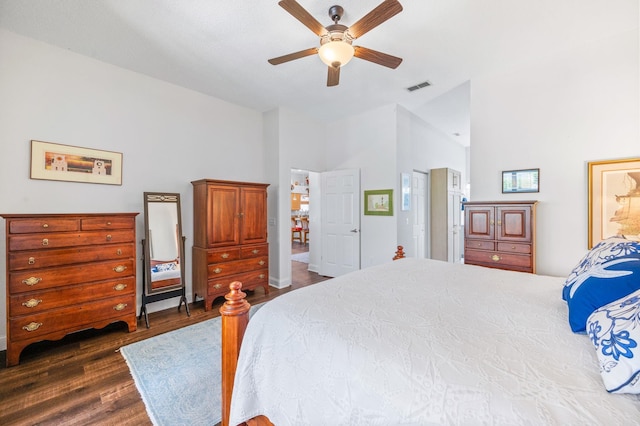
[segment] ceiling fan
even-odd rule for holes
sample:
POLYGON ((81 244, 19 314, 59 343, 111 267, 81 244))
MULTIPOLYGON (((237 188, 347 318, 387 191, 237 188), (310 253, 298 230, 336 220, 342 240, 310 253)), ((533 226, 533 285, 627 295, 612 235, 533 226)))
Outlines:
POLYGON ((397 14, 403 10, 402 5, 396 0, 385 0, 358 21, 349 27, 338 23, 345 10, 340 6, 336 5, 329 7, 329 15, 335 24, 324 27, 307 11, 295 0, 281 0, 278 4, 303 24, 320 37, 320 47, 314 47, 268 60, 272 65, 276 65, 315 54, 317 53, 322 61, 328 66, 327 86, 335 86, 339 84, 340 68, 350 61, 353 56, 394 69, 400 65, 402 58, 397 57, 360 46, 352 46, 353 41, 397 14))

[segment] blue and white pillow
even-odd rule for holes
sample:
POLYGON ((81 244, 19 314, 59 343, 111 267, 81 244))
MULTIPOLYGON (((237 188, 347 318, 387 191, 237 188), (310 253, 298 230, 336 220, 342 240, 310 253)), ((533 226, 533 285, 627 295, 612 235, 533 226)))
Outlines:
POLYGON ((640 242, 633 241, 618 237, 612 237, 602 241, 590 250, 587 254, 572 271, 565 283, 562 296, 568 302, 570 328, 575 332, 584 332, 586 328, 586 321, 589 315, 597 309, 640 289, 640 242))
POLYGON ((600 365, 600 371, 606 390, 612 393, 640 393, 640 289, 614 302, 600 308, 590 315, 587 321, 587 332, 596 349, 597 355, 600 365))

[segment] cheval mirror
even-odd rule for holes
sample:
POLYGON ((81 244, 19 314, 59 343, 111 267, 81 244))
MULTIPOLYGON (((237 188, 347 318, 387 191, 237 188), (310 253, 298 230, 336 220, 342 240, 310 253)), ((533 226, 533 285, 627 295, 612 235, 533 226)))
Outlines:
POLYGON ((182 234, 180 197, 179 193, 166 193, 144 192, 145 239, 142 240, 143 252, 143 284, 142 305, 139 320, 144 313, 146 327, 149 328, 147 304, 169 298, 180 297, 178 312, 184 302, 187 315, 190 316, 189 308, 186 299, 184 257, 185 238, 182 234))

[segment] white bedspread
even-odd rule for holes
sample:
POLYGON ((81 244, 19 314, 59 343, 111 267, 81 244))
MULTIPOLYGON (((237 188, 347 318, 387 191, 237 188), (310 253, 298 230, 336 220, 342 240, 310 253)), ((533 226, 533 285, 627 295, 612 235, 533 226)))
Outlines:
POLYGON ((231 425, 258 415, 265 415, 276 425, 509 425, 640 425, 640 396, 608 394, 604 389, 595 352, 587 336, 572 333, 568 325, 566 304, 560 299, 563 279, 427 260, 405 259, 360 271, 285 294, 269 302, 252 317, 244 338, 232 398, 231 425))

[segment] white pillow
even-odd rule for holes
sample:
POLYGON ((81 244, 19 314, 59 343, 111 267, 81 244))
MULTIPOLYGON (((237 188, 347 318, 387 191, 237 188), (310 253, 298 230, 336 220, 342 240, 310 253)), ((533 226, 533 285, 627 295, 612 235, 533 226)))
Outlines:
POLYGON ((597 356, 600 364, 600 370, 606 390, 612 393, 627 393, 640 394, 640 289, 630 294, 596 310, 587 319, 587 332, 596 349, 597 356))

